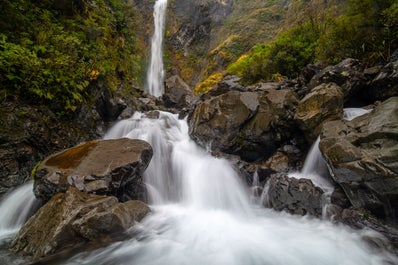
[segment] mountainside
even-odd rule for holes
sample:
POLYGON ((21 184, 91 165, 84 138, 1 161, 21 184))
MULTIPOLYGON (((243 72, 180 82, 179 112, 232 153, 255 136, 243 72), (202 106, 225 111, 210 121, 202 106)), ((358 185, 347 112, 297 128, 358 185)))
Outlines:
POLYGON ((169 8, 167 36, 166 43, 169 75, 178 74, 199 93, 206 91, 225 74, 236 74, 242 77, 245 82, 250 83, 284 77, 296 77, 298 72, 306 65, 320 60, 327 64, 336 63, 348 57, 359 59, 368 65, 388 62, 398 46, 397 28, 398 22, 398 4, 394 1, 369 0, 365 1, 352 0, 348 1, 334 0, 322 1, 318 0, 304 1, 300 0, 294 1, 283 0, 265 1, 221 1, 217 0, 199 1, 171 1, 169 8))

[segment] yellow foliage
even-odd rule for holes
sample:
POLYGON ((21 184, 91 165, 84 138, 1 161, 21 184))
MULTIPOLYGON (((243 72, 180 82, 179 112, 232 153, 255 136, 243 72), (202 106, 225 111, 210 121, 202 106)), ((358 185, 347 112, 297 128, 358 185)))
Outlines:
POLYGON ((92 70, 90 73, 90 79, 92 80, 96 80, 99 74, 99 71, 97 70, 92 70))
POLYGON ((222 80, 223 76, 224 75, 220 72, 216 72, 197 85, 194 90, 194 93, 197 94, 206 93, 217 86, 218 83, 222 80))

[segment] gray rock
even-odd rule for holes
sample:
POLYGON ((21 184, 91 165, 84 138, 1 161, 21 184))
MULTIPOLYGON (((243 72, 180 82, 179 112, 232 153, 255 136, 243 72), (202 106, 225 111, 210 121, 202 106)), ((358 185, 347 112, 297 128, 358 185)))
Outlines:
POLYGON ((193 93, 188 85, 178 76, 174 75, 165 81, 165 93, 163 97, 165 107, 170 107, 181 108, 188 107, 196 100, 196 96, 193 93))
POLYGON ((294 126, 292 122, 293 114, 294 109, 297 103, 297 99, 294 93, 289 90, 276 90, 270 89, 259 92, 249 92, 231 91, 207 99, 197 105, 189 118, 190 135, 198 142, 204 145, 211 144, 212 150, 240 156, 243 160, 252 161, 262 158, 267 158, 275 152, 280 142, 290 137, 294 126))
POLYGON ((342 118, 343 112, 343 92, 341 88, 334 83, 330 83, 326 84, 322 84, 316 87, 300 101, 295 113, 295 120, 299 123, 300 129, 304 131, 308 141, 308 142, 313 143, 320 133, 323 125, 325 122, 342 118))
POLYGON ((349 58, 344 60, 336 65, 326 67, 312 78, 308 85, 311 89, 321 84, 331 83, 331 82, 336 84, 342 88, 345 102, 353 99, 355 101, 360 101, 364 93, 363 90, 367 82, 367 80, 363 73, 364 67, 358 60, 349 58))
POLYGON ((333 179, 342 187, 345 193, 354 207, 359 208, 363 207, 378 216, 384 217, 386 216, 395 217, 398 204, 398 96, 387 100, 375 108, 373 112, 359 117, 351 121, 334 121, 325 124, 322 131, 320 145, 320 149, 328 164, 332 174, 333 179))
POLYGON ((320 217, 322 214, 322 197, 323 191, 314 185, 310 179, 303 179, 289 178, 287 175, 273 175, 269 181, 269 185, 267 205, 265 205, 279 211, 285 211, 293 214, 304 215, 308 214, 313 216, 320 217))
POLYGON ((367 94, 369 98, 369 101, 373 102, 379 100, 385 100, 389 98, 389 97, 398 96, 398 60, 391 62, 383 67, 376 77, 369 83, 366 89, 367 94))

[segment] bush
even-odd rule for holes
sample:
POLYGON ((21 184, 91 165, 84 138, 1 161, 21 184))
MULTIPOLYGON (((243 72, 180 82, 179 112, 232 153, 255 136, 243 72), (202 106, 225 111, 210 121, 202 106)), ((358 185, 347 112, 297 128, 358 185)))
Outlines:
POLYGON ((315 58, 315 49, 317 38, 317 34, 309 22, 281 34, 272 44, 266 45, 264 44, 255 46, 249 53, 243 56, 234 63, 229 66, 227 70, 228 74, 235 74, 243 78, 244 83, 254 83, 260 81, 265 81, 270 79, 275 75, 281 75, 289 77, 295 77, 298 71, 307 64, 313 62, 315 58))
POLYGON ((136 46, 134 31, 135 26, 133 10, 122 0, 100 0, 94 5, 87 1, 68 2, 15 0, 16 1, 4 1, 4 6, 0 12, 2 19, 0 23, 0 76, 1 85, 0 90, 5 91, 9 95, 17 94, 21 98, 37 103, 45 103, 57 111, 74 111, 84 101, 90 101, 90 87, 99 78, 111 92, 120 86, 122 82, 138 82, 142 72, 142 66, 136 46))

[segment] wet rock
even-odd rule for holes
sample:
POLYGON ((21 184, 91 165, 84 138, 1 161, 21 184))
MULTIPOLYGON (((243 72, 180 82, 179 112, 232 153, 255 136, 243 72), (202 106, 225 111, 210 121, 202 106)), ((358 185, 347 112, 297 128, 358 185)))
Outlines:
POLYGON ((189 86, 178 76, 174 75, 165 81, 165 94, 163 95, 163 99, 165 107, 181 108, 188 107, 195 101, 196 97, 192 92, 189 86))
POLYGON ((377 218, 370 212, 362 208, 359 209, 351 207, 343 210, 341 214, 336 220, 356 229, 370 229, 376 231, 381 234, 385 238, 377 237, 371 237, 367 238, 368 243, 375 249, 387 250, 393 253, 398 254, 398 228, 396 224, 390 223, 385 222, 377 218))
POLYGON ((124 138, 115 140, 96 140, 84 143, 51 156, 47 157, 38 167, 34 176, 34 192, 36 197, 41 198, 47 201, 58 192, 64 192, 70 187, 75 187, 79 190, 89 193, 112 195, 117 197, 123 201, 130 199, 136 199, 145 200, 146 196, 146 191, 143 183, 142 176, 143 171, 147 168, 153 154, 151 146, 147 143, 143 141, 124 138))
POLYGON ((378 74, 368 85, 366 91, 369 97, 369 101, 373 102, 379 100, 385 100, 389 98, 389 97, 398 96, 398 61, 393 61, 388 64, 384 66, 378 74))
POLYGON ((341 87, 344 95, 344 101, 347 102, 350 100, 354 101, 349 103, 353 106, 362 103, 363 100, 364 90, 363 90, 367 82, 363 72, 364 70, 364 66, 358 60, 349 58, 344 60, 336 65, 326 67, 312 78, 308 85, 311 89, 316 87, 322 84, 334 83, 341 87))
POLYGON ((125 232, 129 228, 133 226, 135 222, 139 221, 149 213, 150 209, 143 202, 137 201, 130 201, 123 203, 119 203, 116 197, 94 195, 81 192, 76 188, 68 188, 67 193, 58 193, 48 202, 42 207, 38 211, 21 229, 11 245, 11 250, 24 255, 32 256, 33 260, 70 248, 107 237, 125 232))
POLYGON ((275 152, 280 142, 290 137, 294 126, 291 121, 293 116, 293 112, 297 103, 297 99, 294 93, 289 90, 276 90, 271 89, 258 92, 248 92, 232 91, 216 96, 207 99, 197 105, 189 118, 189 123, 190 135, 198 142, 204 145, 210 144, 212 150, 240 156, 244 161, 253 161, 262 158, 267 158, 275 152))
POLYGON ((295 119, 298 123, 301 129, 304 131, 309 143, 313 143, 320 133, 323 125, 325 122, 342 118, 343 112, 343 92, 341 88, 334 83, 330 83, 326 84, 322 84, 316 87, 300 101, 295 113, 295 119))
POLYGON ((356 118, 351 121, 333 121, 325 124, 322 131, 320 145, 320 149, 328 164, 332 174, 333 179, 341 186, 353 206, 357 208, 364 208, 370 211, 377 216, 384 217, 396 218, 397 214, 398 200, 398 164, 397 160, 398 152, 398 96, 387 100, 376 107, 373 112, 364 115, 356 118))
POLYGON ((302 179, 290 178, 286 175, 276 174, 271 177, 269 181, 269 185, 267 205, 265 205, 279 211, 285 211, 293 214, 304 215, 309 214, 318 217, 322 216, 322 197, 323 191, 314 185, 310 179, 302 179))

